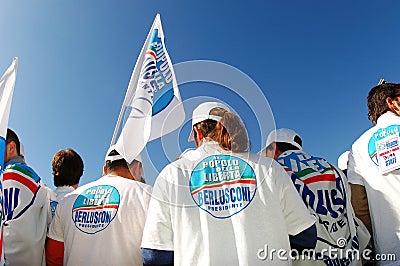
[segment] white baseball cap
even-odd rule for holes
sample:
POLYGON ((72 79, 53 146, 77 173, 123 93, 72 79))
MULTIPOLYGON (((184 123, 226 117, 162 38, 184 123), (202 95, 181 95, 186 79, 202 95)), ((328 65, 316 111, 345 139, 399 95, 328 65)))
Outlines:
POLYGON ((270 132, 267 139, 266 144, 263 150, 268 147, 268 146, 274 142, 281 142, 288 143, 296 147, 301 150, 302 146, 294 140, 296 136, 300 138, 299 134, 292 130, 287 128, 280 128, 282 129, 277 129, 270 132))
POLYGON ((20 144, 20 156, 24 157, 24 152, 25 154, 24 150, 24 146, 21 142, 20 144))
MULTIPOLYGON (((112 162, 118 160, 125 159, 121 154, 119 150, 117 149, 116 145, 111 145, 106 154, 105 161, 110 161, 112 162), (113 152, 113 150, 117 151, 118 154, 116 155, 109 155, 112 150, 113 152)), ((140 154, 134 159, 137 161, 143 162, 140 154)))
POLYGON ((194 141, 194 134, 193 129, 194 125, 195 125, 205 120, 210 119, 218 122, 220 121, 222 117, 215 115, 210 115, 210 111, 215 108, 222 108, 228 111, 230 111, 230 109, 225 105, 221 103, 217 102, 206 102, 199 105, 199 106, 194 109, 192 116, 192 128, 188 141, 194 141))
POLYGON ((350 151, 346 151, 340 155, 338 159, 338 168, 341 170, 346 170, 348 166, 348 159, 350 151))

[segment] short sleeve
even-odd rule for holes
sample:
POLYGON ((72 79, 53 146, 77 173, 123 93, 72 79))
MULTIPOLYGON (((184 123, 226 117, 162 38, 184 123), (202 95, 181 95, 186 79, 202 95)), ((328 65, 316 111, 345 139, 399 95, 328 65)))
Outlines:
POLYGON ((357 166, 355 160, 354 156, 353 149, 352 149, 349 154, 348 159, 348 166, 347 173, 348 181, 349 183, 359 185, 364 186, 364 180, 358 170, 358 164, 357 166))
POLYGON ((290 172, 288 174, 279 164, 279 169, 276 170, 275 177, 277 179, 277 183, 280 187, 280 198, 279 198, 284 217, 289 235, 296 235, 301 232, 310 227, 315 223, 315 218, 310 212, 305 205, 291 181, 289 174, 290 174, 294 174, 290 172))
POLYGON ((172 223, 171 220, 171 205, 168 192, 170 184, 163 177, 166 173, 165 168, 160 174, 157 179, 154 186, 150 202, 145 226, 142 241, 141 248, 146 248, 160 250, 174 250, 172 223))
POLYGON ((44 184, 43 183, 41 188, 42 188, 45 190, 46 194, 46 201, 47 217, 47 221, 49 227, 50 225, 50 224, 55 214, 56 207, 58 203, 56 197, 55 193, 48 187, 44 184))
POLYGON ((47 236, 52 239, 60 242, 64 242, 64 234, 63 229, 61 216, 62 206, 58 205, 55 212, 55 215, 50 225, 47 236))

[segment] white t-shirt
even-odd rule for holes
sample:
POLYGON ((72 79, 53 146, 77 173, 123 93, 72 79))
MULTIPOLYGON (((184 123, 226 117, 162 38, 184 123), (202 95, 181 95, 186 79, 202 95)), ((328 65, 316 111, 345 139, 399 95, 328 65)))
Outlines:
POLYGON ((53 193, 51 189, 46 187, 38 175, 30 168, 24 164, 16 163, 8 163, 3 173, 3 200, 5 216, 4 227, 4 252, 6 265, 46 265, 44 247, 48 226, 51 220, 50 201, 52 199, 53 193))
POLYGON ((69 193, 74 191, 76 189, 71 186, 60 186, 55 189, 54 192, 56 195, 57 202, 59 202, 69 193))
MULTIPOLYGON (((291 176, 293 183, 300 195, 312 214, 318 217, 316 224, 318 236, 317 244, 315 248, 317 257, 321 261, 307 261, 307 265, 354 265, 361 264, 357 259, 350 256, 349 251, 362 252, 369 240, 369 238, 361 242, 357 233, 358 225, 363 226, 359 220, 355 218, 353 210, 350 201, 350 189, 347 179, 342 172, 338 170, 332 165, 322 158, 311 156, 302 150, 288 150, 281 154, 277 160, 291 176)), ((301 264, 302 260, 296 263, 301 264)))
POLYGON ((165 167, 156 180, 142 242, 142 248, 174 251, 174 265, 263 265, 268 262, 274 265, 291 265, 288 251, 290 251, 288 234, 295 235, 308 228, 315 223, 314 217, 310 215, 283 168, 271 159, 247 153, 230 153, 220 150, 217 143, 209 141, 200 146, 197 150, 186 154, 180 159, 165 167), (286 253, 287 260, 280 260, 276 253, 282 249, 286 253), (270 254, 275 248, 275 254, 270 254))
POLYGON ((151 187, 145 184, 118 176, 106 175, 96 181, 80 187, 68 195, 58 204, 55 216, 49 230, 48 237, 64 243, 64 265, 142 265, 142 260, 140 246, 146 215, 151 194, 151 187))
POLYGON ((361 185, 365 187, 369 204, 375 249, 378 254, 395 254, 397 261, 381 261, 379 265, 394 265, 398 266, 400 263, 400 203, 399 199, 400 193, 400 168, 384 174, 379 170, 378 156, 382 159, 387 158, 388 163, 382 161, 385 165, 393 162, 400 159, 395 153, 395 151, 399 144, 400 117, 390 112, 387 112, 377 119, 377 125, 365 132, 352 146, 348 164, 348 178, 350 183, 361 185), (377 152, 377 146, 382 150, 386 147, 390 147, 389 153, 383 152, 377 152), (394 152, 394 157, 390 155, 394 152))

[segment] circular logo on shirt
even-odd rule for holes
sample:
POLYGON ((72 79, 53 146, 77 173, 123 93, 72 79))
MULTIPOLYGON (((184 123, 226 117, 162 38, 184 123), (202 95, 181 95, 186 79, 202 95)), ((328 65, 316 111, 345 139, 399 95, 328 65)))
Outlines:
POLYGON ((248 163, 240 158, 228 155, 214 155, 204 159, 196 166, 191 175, 190 180, 190 188, 192 197, 195 203, 202 209, 216 218, 227 218, 232 216, 243 210, 250 204, 256 193, 257 181, 254 171, 248 163))
POLYGON ((72 210, 72 219, 76 227, 84 233, 94 234, 105 229, 115 217, 118 211, 120 200, 120 196, 118 191, 115 187, 107 185, 99 185, 87 189, 80 194, 75 201, 72 210))
MULTIPOLYGON (((391 125, 391 126, 377 130, 372 136, 368 144, 368 152, 371 159, 375 164, 375 165, 379 166, 379 157, 384 157, 393 152, 397 151, 399 146, 398 139, 400 130, 399 125, 391 125)), ((392 158, 387 158, 390 159, 392 158)))

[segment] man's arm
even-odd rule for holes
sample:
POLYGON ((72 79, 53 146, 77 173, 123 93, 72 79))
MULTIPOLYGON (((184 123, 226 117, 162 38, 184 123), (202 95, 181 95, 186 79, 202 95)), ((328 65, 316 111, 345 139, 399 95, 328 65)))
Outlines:
POLYGON ((351 203, 353 207, 356 217, 360 219, 364 224, 368 230, 372 237, 372 227, 369 209, 368 201, 366 191, 364 186, 356 184, 351 184, 350 182, 351 192, 351 203))
POLYGON ((288 229, 289 239, 292 248, 300 251, 309 248, 313 248, 316 246, 317 238, 317 232, 315 224, 316 219, 309 211, 292 183, 291 178, 298 178, 293 172, 284 170, 280 164, 276 172, 274 174, 276 179, 281 184, 282 194, 280 195, 281 205, 286 224, 288 229))
POLYGON ((63 264, 64 247, 64 243, 59 241, 57 241, 51 238, 47 238, 46 243, 46 261, 48 266, 62 266, 63 264))
POLYGON ((154 265, 155 266, 166 266, 173 265, 174 259, 173 229, 172 225, 170 208, 171 208, 170 200, 168 194, 168 188, 169 182, 165 180, 164 176, 167 176, 165 168, 157 178, 152 192, 152 196, 149 205, 145 227, 143 232, 142 245, 142 255, 143 265, 148 266, 154 265))
POLYGON ((292 249, 295 249, 300 252, 305 249, 314 249, 316 245, 317 241, 317 232, 315 224, 312 225, 312 226, 306 229, 298 234, 293 236, 289 235, 289 239, 290 243, 292 249))
POLYGON ((151 249, 143 248, 142 251, 143 266, 170 266, 174 265, 174 252, 172 251, 168 251, 151 249))
POLYGON ((359 167, 355 162, 354 154, 353 148, 349 154, 347 174, 349 185, 350 183, 351 195, 351 203, 355 213, 356 217, 360 219, 364 224, 368 230, 372 237, 372 227, 367 196, 366 191, 364 184, 364 178, 362 177, 358 168, 359 167))

